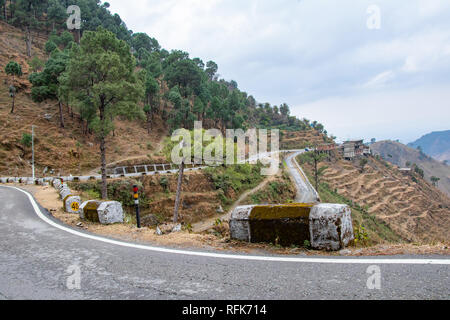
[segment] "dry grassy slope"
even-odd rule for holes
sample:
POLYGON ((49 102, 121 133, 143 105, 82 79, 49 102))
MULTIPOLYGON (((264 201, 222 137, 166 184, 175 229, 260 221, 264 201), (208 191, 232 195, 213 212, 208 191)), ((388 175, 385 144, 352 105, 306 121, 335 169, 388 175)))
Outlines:
MULTIPOLYGON (((20 30, 0 22, 0 175, 31 175, 31 154, 30 150, 23 151, 19 142, 23 133, 31 133, 31 125, 36 125, 36 156, 37 174, 42 174, 42 170, 46 167, 50 167, 63 174, 77 174, 86 173, 95 168, 99 167, 100 161, 98 145, 94 136, 84 136, 76 114, 73 120, 66 109, 64 115, 66 128, 60 130, 58 120, 58 109, 55 101, 49 101, 39 104, 32 102, 30 95, 31 86, 27 79, 31 71, 28 65, 29 59, 25 54, 26 49, 23 34, 20 30), (14 114, 10 115, 11 100, 8 93, 9 81, 4 71, 6 65, 11 59, 21 63, 24 75, 18 81, 21 89, 16 99, 16 110, 14 114), (44 118, 45 113, 53 115, 50 121, 44 118)), ((145 126, 142 121, 116 121, 116 137, 108 137, 107 158, 108 163, 133 156, 141 156, 146 157, 158 148, 158 144, 167 131, 162 121, 157 118, 155 122, 155 127, 151 135, 146 134, 145 126)), ((44 59, 45 55, 42 49, 46 40, 42 37, 34 37, 32 53, 44 59)))
POLYGON ((444 194, 424 180, 420 179, 415 183, 410 176, 400 173, 397 167, 388 167, 381 161, 371 158, 363 174, 359 170, 358 164, 342 160, 337 160, 331 163, 322 164, 330 167, 325 170, 322 180, 329 184, 330 188, 363 207, 368 205, 370 214, 374 215, 379 219, 386 222, 392 230, 407 240, 419 242, 441 241, 450 242, 448 230, 450 230, 450 199, 444 194))
MULTIPOLYGON (((212 183, 204 173, 186 173, 183 178, 180 217, 181 221, 191 224, 213 216, 217 214, 217 210, 221 204, 218 194, 212 183)), ((165 176, 168 182, 166 190, 161 184, 162 176, 148 176, 140 179, 144 187, 143 191, 151 201, 149 209, 144 210, 143 217, 144 223, 148 223, 148 218, 145 217, 151 214, 157 214, 160 219, 169 220, 172 218, 176 195, 177 185, 177 176, 165 176)))
POLYGON ((428 182, 433 175, 441 179, 438 184, 439 189, 450 196, 450 166, 444 164, 430 157, 425 156, 418 151, 400 143, 389 141, 383 141, 373 144, 371 147, 375 154, 378 154, 388 161, 394 164, 402 167, 406 166, 406 162, 415 163, 424 170, 425 176, 428 182))
POLYGON ((305 147, 323 144, 329 140, 325 136, 316 130, 312 129, 307 131, 283 131, 280 136, 281 141, 280 144, 280 148, 286 150, 296 149, 300 149, 305 147))

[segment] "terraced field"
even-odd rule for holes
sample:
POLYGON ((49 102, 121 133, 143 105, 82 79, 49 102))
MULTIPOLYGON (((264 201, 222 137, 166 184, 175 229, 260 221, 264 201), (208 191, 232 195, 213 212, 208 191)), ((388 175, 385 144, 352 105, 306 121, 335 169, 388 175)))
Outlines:
POLYGON ((428 241, 449 241, 450 219, 450 201, 448 197, 423 179, 402 174, 397 167, 389 167, 372 157, 363 173, 356 164, 342 160, 326 164, 329 168, 325 170, 322 180, 340 195, 368 209, 369 214, 373 215, 378 219, 385 222, 392 230, 406 240, 417 242, 428 241))

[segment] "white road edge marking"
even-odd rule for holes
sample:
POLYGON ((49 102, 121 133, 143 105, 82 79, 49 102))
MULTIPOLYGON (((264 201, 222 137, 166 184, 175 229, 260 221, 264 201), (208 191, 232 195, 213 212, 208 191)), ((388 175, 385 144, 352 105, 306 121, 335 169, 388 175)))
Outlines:
POLYGON ((42 213, 36 202, 30 193, 21 189, 14 187, 5 187, 15 189, 27 195, 36 213, 43 221, 52 226, 59 229, 80 237, 120 246, 150 251, 191 256, 198 256, 212 258, 244 260, 274 262, 286 262, 309 263, 336 264, 389 264, 442 265, 450 265, 450 259, 364 259, 352 259, 344 258, 340 259, 326 258, 305 258, 258 256, 250 256, 201 252, 180 250, 141 245, 115 240, 108 239, 103 237, 86 234, 61 225, 51 220, 42 213))

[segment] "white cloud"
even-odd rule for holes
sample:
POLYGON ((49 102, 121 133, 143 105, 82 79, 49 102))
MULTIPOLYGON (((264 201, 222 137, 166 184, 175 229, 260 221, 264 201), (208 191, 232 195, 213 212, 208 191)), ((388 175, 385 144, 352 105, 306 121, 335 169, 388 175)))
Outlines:
POLYGON ((390 70, 381 73, 377 75, 366 83, 366 84, 363 85, 363 87, 368 88, 379 87, 384 85, 394 78, 395 74, 392 70, 390 70))
MULTIPOLYGON (((241 88, 253 95, 258 101, 278 104, 285 102, 291 105, 313 105, 317 108, 325 108, 328 113, 314 112, 314 118, 320 121, 334 112, 337 119, 342 115, 348 118, 354 116, 351 109, 330 109, 322 102, 339 97, 351 105, 362 96, 381 95, 393 97, 403 96, 407 92, 420 92, 427 98, 434 87, 450 85, 450 0, 417 0, 405 1, 378 0, 376 4, 381 8, 381 30, 370 30, 366 27, 368 6, 375 3, 371 0, 324 0, 320 1, 310 0, 248 0, 244 1, 232 0, 138 0, 128 1, 110 0, 111 11, 118 12, 130 28, 137 32, 146 32, 157 39, 164 48, 186 50, 193 57, 216 61, 219 66, 219 72, 223 78, 236 80, 241 88)), ((392 112, 397 129, 386 127, 386 134, 409 129, 410 125, 402 113, 392 112)), ((381 114, 372 114, 371 118, 362 117, 361 128, 370 131, 371 123, 387 121, 381 114)), ((387 97, 385 102, 395 109, 404 110, 404 105, 409 103, 408 99, 397 99, 397 105, 389 104, 387 97)), ((429 127, 441 125, 438 118, 429 119, 429 127)), ((437 113, 448 106, 439 103, 432 110, 437 113)), ((426 104, 427 99, 418 97, 417 100, 426 104)))
POLYGON ((399 139, 405 143, 411 142, 423 135, 432 131, 448 130, 450 111, 448 104, 450 100, 450 85, 437 87, 430 87, 412 90, 398 90, 356 95, 349 97, 332 97, 297 106, 292 109, 292 114, 312 119, 320 119, 328 131, 337 136, 340 141, 358 138, 370 139, 375 137, 379 140, 386 139, 399 139))

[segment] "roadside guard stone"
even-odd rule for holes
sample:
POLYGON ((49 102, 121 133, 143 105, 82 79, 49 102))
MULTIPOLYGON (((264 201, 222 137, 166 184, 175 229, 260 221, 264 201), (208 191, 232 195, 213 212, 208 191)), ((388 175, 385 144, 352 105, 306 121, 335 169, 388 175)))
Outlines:
POLYGON ((231 238, 254 243, 266 242, 284 246, 297 245, 303 245, 306 239, 309 241, 309 214, 313 204, 289 204, 285 205, 268 205, 242 206, 235 209, 230 220, 230 230, 231 238))
POLYGON ((106 201, 108 202, 103 202, 99 205, 97 209, 99 221, 102 224, 106 224, 123 223, 124 221, 124 215, 121 203, 116 201, 106 201))
POLYGON ((61 185, 61 181, 58 179, 54 179, 52 183, 52 184, 55 188, 59 189, 59 188, 61 185))
POLYGON ((231 238, 237 240, 243 241, 250 242, 250 230, 249 219, 251 211, 255 206, 241 206, 236 208, 233 212, 229 223, 230 227, 231 238))
POLYGON ((63 201, 65 201, 68 196, 72 195, 72 191, 70 189, 66 188, 67 189, 62 189, 60 192, 60 196, 63 201))
POLYGON ((74 213, 78 214, 80 209, 81 203, 81 198, 78 196, 68 196, 64 203, 66 213, 74 213))
POLYGON ((309 219, 310 221, 311 246, 315 249, 333 251, 337 251, 343 249, 348 245, 350 241, 354 240, 353 228, 351 214, 351 210, 348 205, 334 204, 319 204, 312 208, 309 219))
POLYGON ((93 222, 100 222, 97 210, 101 202, 99 201, 94 200, 90 200, 82 203, 79 210, 80 218, 83 219, 93 222))

